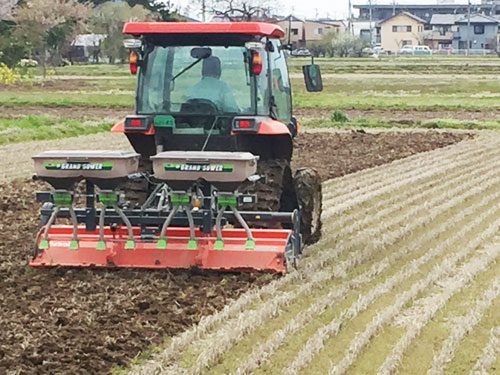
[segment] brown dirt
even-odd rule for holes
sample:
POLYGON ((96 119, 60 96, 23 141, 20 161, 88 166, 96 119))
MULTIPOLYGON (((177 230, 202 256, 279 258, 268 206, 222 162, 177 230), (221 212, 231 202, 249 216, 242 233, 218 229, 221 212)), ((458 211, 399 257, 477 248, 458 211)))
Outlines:
POLYGON ((376 166, 409 156, 413 154, 451 145, 465 138, 472 137, 467 133, 427 131, 392 132, 391 131, 369 132, 352 130, 345 132, 317 133, 303 134, 296 139, 293 160, 293 167, 304 166, 316 168, 323 180, 337 177, 363 169, 376 166))
MULTIPOLYGON (((26 264, 30 254, 37 227, 39 205, 34 202, 34 192, 42 186, 32 182, 18 180, 0 184, 0 231, 2 238, 0 245, 0 374, 89 374, 106 373, 113 365, 125 365, 127 360, 151 345, 160 343, 163 337, 176 334, 198 321, 203 316, 222 308, 229 299, 235 298, 251 286, 258 287, 276 276, 249 274, 234 274, 196 271, 176 271, 65 269, 31 269, 26 264)), ((324 179, 377 165, 415 153, 449 145, 468 136, 463 133, 429 132, 382 132, 378 134, 353 132, 303 134, 296 140, 295 165, 307 165, 317 168, 324 179)))
POLYGON ((70 79, 72 80, 64 79, 58 80, 52 80, 40 81, 20 82, 13 84, 0 84, 0 90, 25 89, 40 88, 54 90, 67 90, 69 91, 82 88, 91 86, 91 83, 82 80, 70 79))
MULTIPOLYGON (((355 119, 367 117, 377 118, 389 121, 393 121, 411 124, 419 120, 424 120, 440 118, 451 118, 465 120, 491 120, 500 119, 500 109, 468 110, 463 109, 445 110, 424 110, 416 108, 404 109, 393 108, 387 109, 365 109, 347 108, 341 110, 348 115, 348 119, 355 119)), ((329 117, 331 113, 335 108, 327 107, 319 107, 313 108, 299 107, 294 109, 294 115, 299 119, 305 117, 329 117)))

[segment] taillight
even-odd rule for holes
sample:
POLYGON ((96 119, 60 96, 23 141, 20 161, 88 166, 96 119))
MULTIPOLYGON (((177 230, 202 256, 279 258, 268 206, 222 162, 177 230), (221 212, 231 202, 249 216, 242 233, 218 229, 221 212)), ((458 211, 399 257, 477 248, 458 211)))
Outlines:
POLYGON ((153 122, 153 118, 150 116, 146 116, 136 115, 134 116, 127 116, 125 120, 124 128, 125 132, 145 132, 149 130, 153 122))
POLYGON ((257 131, 258 127, 258 124, 255 119, 241 118, 235 118, 233 121, 232 130, 235 131, 253 131, 251 132, 257 131))
POLYGON ((252 71, 253 75, 258 75, 261 73, 262 69, 262 57, 260 53, 256 51, 252 51, 252 71))
POLYGON ((250 128, 251 125, 250 120, 238 120, 236 123, 238 128, 250 128))
POLYGON ((141 119, 135 118, 131 119, 130 120, 130 126, 133 127, 141 127, 142 123, 141 119))
POLYGON ((137 52, 133 51, 132 50, 129 54, 129 66, 131 74, 134 74, 134 76, 137 72, 138 60, 138 56, 137 52))

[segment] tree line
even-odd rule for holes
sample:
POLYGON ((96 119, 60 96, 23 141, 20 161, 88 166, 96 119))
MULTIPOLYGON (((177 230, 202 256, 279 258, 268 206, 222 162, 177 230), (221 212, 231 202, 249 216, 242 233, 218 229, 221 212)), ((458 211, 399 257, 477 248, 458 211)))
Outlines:
POLYGON ((121 32, 124 21, 163 20, 173 20, 180 17, 169 3, 156 0, 129 0, 121 2, 116 2, 100 0, 87 1, 83 0, 29 0, 11 1, 9 9, 7 1, 0 10, 0 63, 4 63, 9 67, 14 67, 22 59, 28 57, 34 58, 41 64, 44 69, 49 65, 58 66, 63 62, 63 57, 71 58, 72 43, 78 34, 102 34, 104 38, 98 47, 99 53, 111 62, 124 58, 126 53, 122 46, 123 37, 121 32))

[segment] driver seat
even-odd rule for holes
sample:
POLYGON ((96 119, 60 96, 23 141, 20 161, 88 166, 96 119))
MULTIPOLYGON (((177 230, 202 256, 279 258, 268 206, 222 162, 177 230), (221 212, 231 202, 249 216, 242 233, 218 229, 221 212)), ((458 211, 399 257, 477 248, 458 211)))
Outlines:
POLYGON ((180 113, 187 116, 179 116, 179 122, 187 123, 192 127, 202 127, 207 130, 210 129, 214 121, 217 121, 217 115, 219 112, 217 108, 213 102, 209 100, 205 99, 189 99, 185 102, 181 104, 180 113))

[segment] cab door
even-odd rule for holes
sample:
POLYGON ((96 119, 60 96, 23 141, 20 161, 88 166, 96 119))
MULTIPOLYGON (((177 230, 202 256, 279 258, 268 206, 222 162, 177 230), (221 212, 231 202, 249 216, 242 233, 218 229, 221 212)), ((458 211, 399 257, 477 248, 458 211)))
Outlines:
POLYGON ((281 48, 281 42, 277 39, 270 39, 272 46, 272 51, 268 51, 268 60, 270 75, 269 85, 271 90, 271 114, 277 119, 286 124, 291 122, 292 107, 291 96, 291 87, 286 62, 285 54, 281 48))

